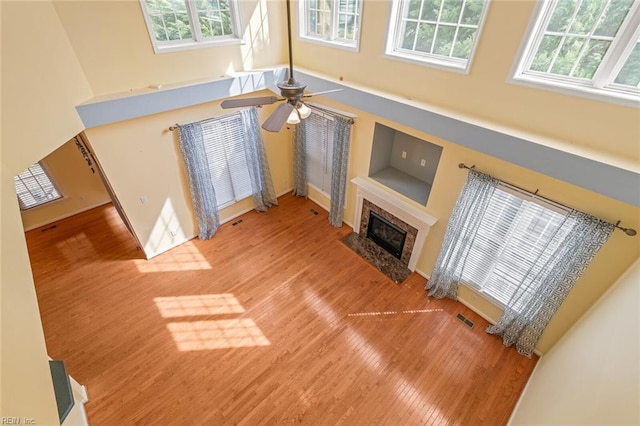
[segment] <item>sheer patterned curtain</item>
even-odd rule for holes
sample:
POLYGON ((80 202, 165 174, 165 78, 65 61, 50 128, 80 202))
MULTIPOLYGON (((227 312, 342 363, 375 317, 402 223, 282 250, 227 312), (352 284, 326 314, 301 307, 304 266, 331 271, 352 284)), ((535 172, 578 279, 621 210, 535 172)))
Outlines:
POLYGON ((303 120, 295 126, 294 134, 293 155, 294 185, 293 196, 308 197, 306 155, 306 145, 307 141, 306 134, 306 120, 303 120))
POLYGON ((508 292, 503 314, 496 324, 487 328, 487 332, 502 336, 505 346, 515 345, 518 352, 530 357, 539 339, 550 320, 597 252, 608 239, 615 226, 585 213, 573 210, 563 215, 553 227, 541 217, 533 216, 522 222, 523 228, 507 229, 509 235, 503 247, 487 245, 486 235, 481 235, 478 230, 491 228, 501 237, 505 227, 521 226, 514 223, 504 224, 505 218, 494 213, 496 205, 502 208, 500 198, 506 195, 497 190, 500 181, 490 176, 470 169, 467 180, 460 194, 447 227, 442 247, 427 287, 429 295, 438 298, 448 297, 456 300, 459 282, 464 282, 478 286, 489 295, 495 295, 495 291, 508 292), (477 276, 492 276, 482 284, 476 281, 477 276), (481 275, 478 270, 478 250, 482 255, 481 275), (545 233, 535 229, 538 224, 553 232, 545 233), (504 263, 504 256, 513 256, 510 261, 518 264, 504 263), (506 265, 508 269, 497 272, 497 265, 506 265), (530 245, 528 236, 534 237, 535 247, 530 245), (512 235, 517 230, 518 236, 512 235))
POLYGON ((474 170, 470 170, 466 182, 459 196, 446 229, 443 243, 433 271, 427 285, 428 295, 438 298, 448 297, 457 300, 458 285, 460 281, 466 259, 472 246, 473 241, 493 193, 500 180, 474 170))
POLYGON ((322 115, 313 115, 296 125, 294 136, 294 187, 293 194, 297 196, 308 196, 308 179, 307 172, 311 173, 312 184, 324 187, 319 189, 324 190, 325 184, 330 200, 329 221, 331 225, 338 227, 342 226, 343 212, 346 195, 346 185, 349 157, 351 125, 351 121, 338 116, 333 116, 329 119, 322 115), (313 182, 316 171, 321 176, 322 183, 313 182), (310 157, 321 155, 323 159, 315 158, 315 162, 310 162, 310 157), (322 172, 317 167, 330 166, 322 172), (321 146, 309 145, 309 144, 326 144, 321 146))
POLYGON ((519 353, 531 357, 538 341, 548 323, 595 255, 608 239, 616 226, 598 218, 573 210, 565 221, 570 227, 569 232, 556 234, 561 236, 559 241, 552 241, 547 247, 552 247, 547 256, 539 256, 549 260, 530 269, 529 274, 522 280, 519 290, 515 292, 497 323, 489 327, 486 332, 502 336, 505 346, 515 345, 519 353), (537 288, 535 292, 526 291, 533 285, 537 288), (512 308, 518 305, 518 310, 512 308))
POLYGON ((270 207, 278 204, 273 184, 262 136, 256 107, 252 107, 241 111, 245 132, 245 150, 252 187, 253 199, 257 211, 265 211, 270 207))
POLYGON ((334 117, 333 157, 331 184, 331 199, 329 217, 329 221, 332 226, 338 227, 342 226, 343 213, 346 195, 346 185, 350 145, 351 122, 339 116, 334 117))
POLYGON ((202 127, 198 122, 179 126, 179 143, 186 167, 192 201, 199 228, 198 238, 203 239, 210 239, 214 234, 219 226, 219 218, 216 197, 204 143, 202 127))

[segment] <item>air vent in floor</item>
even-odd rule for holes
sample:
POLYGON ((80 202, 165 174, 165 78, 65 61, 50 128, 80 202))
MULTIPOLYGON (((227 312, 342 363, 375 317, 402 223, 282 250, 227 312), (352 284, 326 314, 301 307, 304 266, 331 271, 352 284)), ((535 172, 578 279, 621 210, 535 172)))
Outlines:
POLYGON ((470 328, 473 328, 474 324, 474 322, 465 317, 463 314, 459 313, 456 316, 457 320, 458 319, 470 328))

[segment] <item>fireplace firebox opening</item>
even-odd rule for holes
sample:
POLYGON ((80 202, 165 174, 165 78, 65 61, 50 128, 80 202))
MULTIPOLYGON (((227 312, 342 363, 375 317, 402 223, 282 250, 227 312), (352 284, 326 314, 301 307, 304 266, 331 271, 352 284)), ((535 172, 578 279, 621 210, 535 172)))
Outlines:
POLYGON ((367 237, 394 256, 399 259, 401 258, 407 232, 398 227, 386 220, 381 216, 374 212, 370 211, 367 233, 367 237))

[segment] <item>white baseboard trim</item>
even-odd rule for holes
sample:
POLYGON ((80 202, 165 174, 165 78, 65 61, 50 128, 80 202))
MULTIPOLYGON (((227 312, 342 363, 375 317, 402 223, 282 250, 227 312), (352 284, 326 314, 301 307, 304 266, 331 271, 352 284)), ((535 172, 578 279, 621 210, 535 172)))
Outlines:
MULTIPOLYGON (((231 221, 255 209, 255 206, 253 206, 243 210, 227 218, 220 222, 221 225, 231 221)), ((292 188, 283 191, 277 194, 276 193, 276 198, 278 198, 284 195, 293 191, 293 187, 290 187, 292 188)))
POLYGON ((430 279, 430 275, 416 268, 414 272, 415 272, 424 278, 428 280, 430 279))
POLYGON ((110 203, 113 201, 109 200, 103 202, 97 203, 87 206, 86 206, 79 210, 55 217, 51 219, 47 219, 46 221, 24 228, 25 233, 26 232, 48 225, 53 224, 53 223, 73 216, 110 203))
POLYGON ((86 388, 84 385, 80 385, 73 377, 69 375, 69 378, 73 392, 79 397, 78 402, 84 404, 89 401, 86 388))

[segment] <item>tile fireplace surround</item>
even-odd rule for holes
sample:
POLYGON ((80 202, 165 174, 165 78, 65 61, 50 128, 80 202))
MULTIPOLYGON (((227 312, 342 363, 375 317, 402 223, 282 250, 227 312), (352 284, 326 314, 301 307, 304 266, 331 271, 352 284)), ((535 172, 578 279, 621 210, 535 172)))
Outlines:
POLYGON ((437 221, 437 219, 389 192, 381 188, 379 184, 367 178, 357 177, 351 181, 357 187, 354 223, 354 232, 365 238, 368 224, 369 212, 373 211, 383 216, 384 218, 407 232, 407 236, 400 261, 402 265, 410 270, 414 271, 430 229, 437 221))

